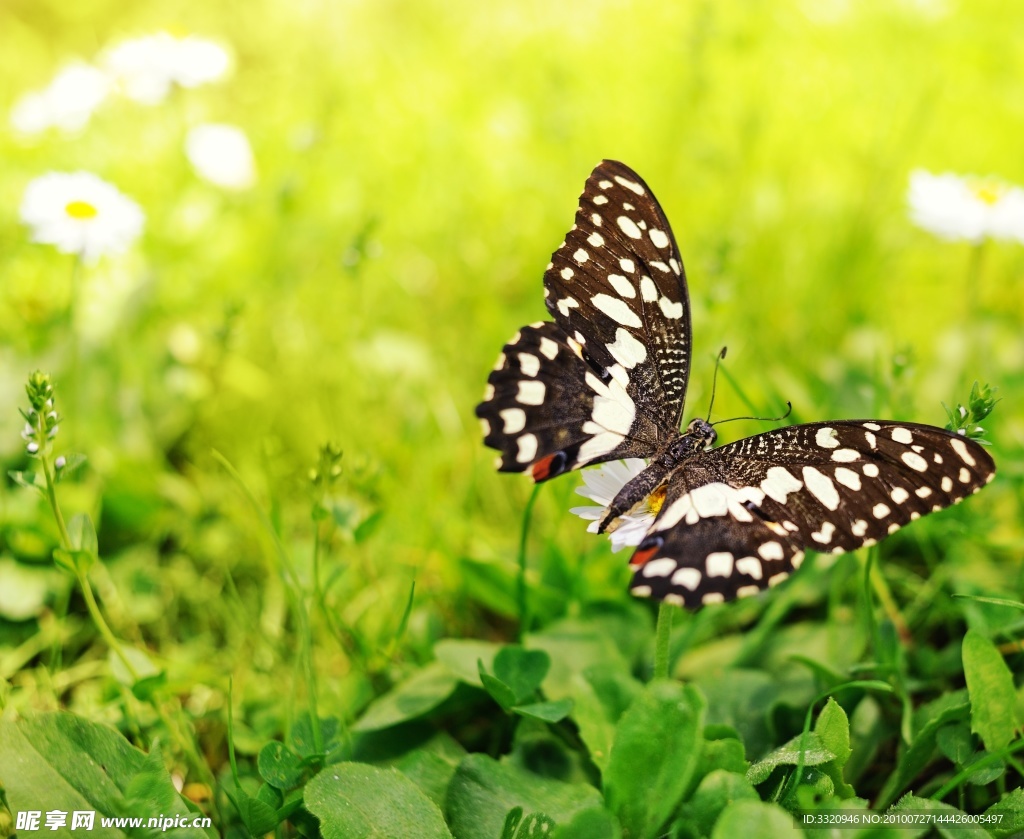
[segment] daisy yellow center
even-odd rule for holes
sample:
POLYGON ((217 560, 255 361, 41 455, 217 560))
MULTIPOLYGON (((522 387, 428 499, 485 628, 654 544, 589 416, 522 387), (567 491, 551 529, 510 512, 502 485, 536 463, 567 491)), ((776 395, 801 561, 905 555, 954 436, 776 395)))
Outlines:
POLYGON ((66 204, 65 211, 69 217, 79 220, 85 220, 93 218, 98 215, 98 211, 95 206, 85 201, 75 200, 66 204))
POLYGON ((655 490, 648 498, 648 505, 652 514, 657 515, 664 504, 667 492, 667 487, 663 486, 655 490))
POLYGON ((975 197, 984 203, 990 206, 997 204, 1002 197, 1004 190, 1002 185, 996 181, 990 180, 980 180, 971 183, 970 187, 975 197))

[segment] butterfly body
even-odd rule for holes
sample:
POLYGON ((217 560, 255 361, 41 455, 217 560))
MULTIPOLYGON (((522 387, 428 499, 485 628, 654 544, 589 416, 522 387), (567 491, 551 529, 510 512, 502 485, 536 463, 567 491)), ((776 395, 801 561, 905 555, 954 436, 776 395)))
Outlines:
POLYGON ((881 420, 844 420, 779 428, 717 448, 715 428, 701 418, 679 431, 691 355, 690 307, 681 257, 662 209, 643 180, 621 162, 602 161, 587 180, 573 226, 544 273, 545 304, 554 321, 524 326, 503 348, 476 413, 484 424, 485 443, 501 452, 500 471, 527 472, 538 482, 584 466, 624 458, 647 458, 650 464, 621 488, 598 523, 600 533, 614 529, 617 521, 654 493, 665 495, 659 512, 633 556, 631 593, 691 607, 747 596, 781 581, 802 562, 806 550, 837 553, 873 544, 919 516, 947 507, 980 490, 996 473, 991 456, 975 441, 931 426, 881 420))

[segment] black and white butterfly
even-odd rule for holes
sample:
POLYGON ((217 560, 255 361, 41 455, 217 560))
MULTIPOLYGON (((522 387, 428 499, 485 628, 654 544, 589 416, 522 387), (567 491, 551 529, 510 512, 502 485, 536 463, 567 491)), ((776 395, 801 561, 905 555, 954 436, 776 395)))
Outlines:
POLYGON ((576 468, 621 458, 648 458, 649 465, 625 485, 605 512, 601 532, 656 492, 665 494, 661 509, 632 558, 632 594, 692 607, 748 596, 785 579, 802 562, 806 550, 839 553, 873 544, 916 518, 959 502, 993 479, 996 465, 977 442, 932 426, 879 420, 846 420, 800 425, 774 430, 714 449, 717 434, 709 422, 695 418, 682 433, 680 425, 691 357, 690 307, 681 257, 666 217, 646 183, 621 162, 603 161, 587 179, 574 224, 543 275, 546 305, 554 321, 526 325, 506 344, 489 378, 484 401, 477 408, 487 445, 501 451, 500 471, 529 473, 539 482, 576 468))

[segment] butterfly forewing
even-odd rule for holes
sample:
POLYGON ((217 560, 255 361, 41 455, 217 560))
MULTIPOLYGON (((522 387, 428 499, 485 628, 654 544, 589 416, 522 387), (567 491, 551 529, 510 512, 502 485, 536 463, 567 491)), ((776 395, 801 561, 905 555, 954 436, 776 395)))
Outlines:
POLYGON ((587 358, 606 375, 613 374, 627 381, 627 388, 641 410, 667 432, 678 429, 686 389, 690 357, 690 310, 681 257, 669 224, 651 190, 635 172, 619 162, 605 160, 592 171, 581 196, 574 226, 554 254, 544 277, 547 309, 566 333, 580 343, 587 358))
POLYGON ((871 545, 922 515, 948 507, 977 491, 995 476, 995 464, 982 446, 963 437, 929 426, 873 420, 859 420, 802 425, 776 430, 715 449, 684 463, 670 479, 666 500, 652 528, 633 557, 633 593, 694 606, 750 595, 781 580, 802 561, 805 550, 837 553, 871 545))

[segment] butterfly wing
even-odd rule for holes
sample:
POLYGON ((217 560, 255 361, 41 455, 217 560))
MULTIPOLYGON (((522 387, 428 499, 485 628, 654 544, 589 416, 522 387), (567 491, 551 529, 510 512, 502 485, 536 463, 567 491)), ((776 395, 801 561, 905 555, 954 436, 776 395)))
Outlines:
POLYGON ((875 420, 858 420, 801 425, 775 430, 709 451, 683 463, 671 478, 663 508, 630 562, 634 569, 632 593, 693 607, 750 595, 785 578, 802 560, 806 550, 839 553, 873 544, 913 520, 961 501, 993 479, 996 470, 992 458, 978 443, 932 426, 875 420))
POLYGON ((556 323, 535 324, 520 330, 506 346, 489 378, 484 400, 476 409, 485 426, 485 444, 501 451, 501 471, 529 471, 539 481, 575 468, 618 458, 651 456, 662 441, 677 433, 687 382, 690 352, 690 312, 681 258, 667 220, 651 190, 631 169, 616 161, 604 161, 590 174, 579 202, 574 226, 554 254, 544 277, 546 304, 556 323))
POLYGON ((682 260, 668 221, 652 191, 634 171, 620 162, 607 160, 597 166, 586 181, 573 226, 554 255, 544 277, 546 307, 562 329, 582 346, 585 358, 604 375, 618 375, 629 383, 625 387, 640 408, 662 428, 673 432, 679 428, 688 376, 691 351, 690 308, 682 260))

